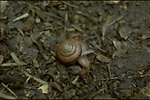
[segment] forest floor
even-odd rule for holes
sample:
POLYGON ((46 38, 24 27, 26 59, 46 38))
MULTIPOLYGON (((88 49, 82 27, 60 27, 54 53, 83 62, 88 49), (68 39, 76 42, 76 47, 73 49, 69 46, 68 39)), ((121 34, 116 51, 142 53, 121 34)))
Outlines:
POLYGON ((144 98, 142 99, 150 98, 150 2, 146 1, 57 1, 50 1, 1 1, 0 28, 0 98, 11 99, 19 98, 22 99, 26 98, 29 99, 92 99, 108 99, 106 98, 121 99, 125 98, 131 99, 144 98), (87 43, 90 49, 94 50, 94 53, 89 54, 88 57, 91 63, 91 71, 83 78, 80 77, 80 73, 83 67, 77 63, 67 66, 59 63, 58 62, 55 56, 57 44, 68 38, 77 38, 87 43))

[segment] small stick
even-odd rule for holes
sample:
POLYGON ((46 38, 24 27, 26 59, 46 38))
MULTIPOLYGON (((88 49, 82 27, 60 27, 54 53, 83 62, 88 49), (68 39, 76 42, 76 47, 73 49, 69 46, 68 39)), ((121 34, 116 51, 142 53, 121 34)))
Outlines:
POLYGON ((102 92, 102 90, 103 92, 105 88, 101 88, 103 89, 99 89, 99 90, 95 92, 90 95, 89 95, 88 99, 91 99, 102 92))
POLYGON ((13 20, 13 22, 20 20, 29 16, 29 15, 30 14, 26 13, 22 15, 13 20))
POLYGON ((65 1, 62 1, 63 3, 69 6, 76 8, 78 8, 78 7, 69 3, 65 1))
POLYGON ((72 84, 76 84, 77 80, 79 79, 79 75, 77 76, 76 76, 74 80, 73 79, 72 84))
POLYGON ((38 82, 44 85, 47 85, 49 83, 36 77, 32 75, 31 75, 25 71, 22 70, 25 75, 31 78, 32 78, 38 82))
POLYGON ((107 66, 109 78, 111 78, 111 74, 110 65, 107 66))
POLYGON ((109 24, 108 25, 107 27, 115 23, 123 18, 126 14, 125 14, 121 16, 120 17, 113 21, 109 24))
POLYGON ((11 93, 15 96, 16 99, 17 97, 17 96, 9 87, 8 89, 8 85, 7 87, 4 83, 1 83, 3 87, 4 87, 11 93))
POLYGON ((102 40, 104 41, 105 36, 107 28, 115 23, 123 18, 126 14, 125 14, 121 16, 115 20, 110 23, 111 19, 111 18, 112 17, 108 16, 106 21, 103 26, 102 31, 102 40))
POLYGON ((3 93, 0 91, 0 97, 4 98, 5 99, 18 99, 12 96, 8 95, 7 95, 3 93))
POLYGON ((4 66, 2 67, 9 66, 20 66, 27 65, 27 64, 22 62, 22 63, 19 64, 15 63, 6 63, 0 64, 0 66, 4 66))

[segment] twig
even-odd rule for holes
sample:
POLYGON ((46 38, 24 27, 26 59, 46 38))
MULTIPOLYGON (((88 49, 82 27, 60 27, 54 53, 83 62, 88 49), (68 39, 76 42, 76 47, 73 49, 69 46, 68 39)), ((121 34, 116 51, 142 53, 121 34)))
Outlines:
POLYGON ((89 18, 89 15, 84 13, 81 11, 77 11, 77 15, 78 14, 87 18, 88 20, 93 21, 91 18, 90 16, 89 18))
POLYGON ((62 1, 63 3, 69 6, 76 8, 78 8, 78 7, 65 1, 62 1))
POLYGON ((90 41, 91 44, 99 50, 103 52, 107 52, 105 50, 101 49, 99 45, 95 43, 90 41))
POLYGON ((15 63, 6 63, 0 64, 0 66, 4 66, 2 67, 9 66, 20 66, 27 65, 27 64, 22 62, 22 63, 19 64, 15 63))
POLYGON ((108 72, 109 78, 111 78, 111 74, 110 65, 107 65, 108 72))
POLYGON ((105 88, 101 88, 103 89, 100 89, 97 91, 93 93, 88 96, 88 99, 90 99, 94 97, 103 91, 104 91, 105 88))
POLYGON ((73 28, 74 28, 80 32, 86 33, 80 28, 80 27, 73 24, 72 23, 73 28))
POLYGON ((17 27, 14 25, 13 24, 14 28, 15 26, 16 28, 22 36, 25 36, 22 30, 17 27))
POLYGON ((126 14, 125 14, 121 16, 120 17, 113 21, 109 24, 106 26, 108 27, 113 24, 115 23, 124 17, 126 14))
POLYGON ((17 97, 17 95, 7 86, 3 83, 1 83, 3 87, 4 87, 11 93, 15 96, 16 99, 17 97))
POLYGON ((11 54, 10 52, 10 54, 15 62, 16 63, 6 63, 0 64, 0 66, 17 66, 28 65, 24 62, 20 62, 18 58, 17 57, 13 51, 11 54))
POLYGON ((0 55, 0 65, 3 61, 3 55, 0 55))
POLYGON ((45 12, 45 14, 58 19, 63 20, 64 20, 64 19, 60 17, 50 13, 45 12))
POLYGON ((53 28, 53 31, 55 31, 59 29, 64 28, 64 26, 59 26, 61 27, 57 27, 53 28))
POLYGON ((29 16, 29 15, 30 14, 26 13, 22 15, 13 20, 13 22, 20 20, 29 16))
POLYGON ((65 14, 64 27, 64 32, 65 34, 68 27, 67 23, 68 25, 68 14, 65 14))
POLYGON ((40 83, 44 85, 47 85, 49 83, 47 82, 42 80, 32 75, 31 75, 25 71, 23 70, 21 71, 27 76, 34 79, 35 80, 40 83))
POLYGON ((13 51, 11 54, 10 52, 10 54, 14 61, 18 64, 20 64, 20 62, 18 58, 17 57, 13 51))
POLYGON ((104 41, 105 36, 107 28, 115 23, 124 17, 126 14, 125 14, 121 16, 115 20, 110 23, 111 19, 111 18, 112 17, 108 16, 106 21, 103 26, 102 31, 102 40, 104 41))
POLYGON ((0 97, 4 98, 5 99, 18 99, 12 96, 8 95, 7 95, 3 93, 0 91, 0 97))
POLYGON ((27 64, 21 61, 19 61, 19 60, 13 51, 11 54, 10 52, 10 54, 15 62, 16 64, 20 65, 24 64, 22 65, 27 64))
POLYGON ((54 51, 52 50, 50 50, 50 52, 55 58, 56 55, 54 51))
POLYGON ((97 81, 102 81, 111 80, 115 80, 120 78, 118 77, 114 77, 110 78, 106 78, 98 80, 94 80, 97 81))
POLYGON ((74 80, 73 79, 72 84, 76 84, 77 80, 79 79, 79 75, 77 76, 76 76, 74 80))

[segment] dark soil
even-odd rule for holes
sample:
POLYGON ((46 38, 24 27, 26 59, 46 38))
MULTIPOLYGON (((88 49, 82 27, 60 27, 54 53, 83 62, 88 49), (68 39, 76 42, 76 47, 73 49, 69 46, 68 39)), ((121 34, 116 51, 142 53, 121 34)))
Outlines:
POLYGON ((25 98, 30 99, 80 99, 104 99, 111 98, 124 99, 122 98, 131 99, 143 98, 142 99, 150 98, 150 2, 146 1, 72 1, 57 1, 1 1, 0 28, 0 98, 7 99, 21 99, 25 98), (55 56, 58 43, 59 43, 69 38, 76 38, 87 43, 90 49, 94 50, 94 53, 89 54, 87 56, 91 63, 91 68, 90 73, 87 73, 84 78, 80 76, 81 70, 83 69, 81 65, 77 63, 72 64, 68 66, 59 63, 55 56))

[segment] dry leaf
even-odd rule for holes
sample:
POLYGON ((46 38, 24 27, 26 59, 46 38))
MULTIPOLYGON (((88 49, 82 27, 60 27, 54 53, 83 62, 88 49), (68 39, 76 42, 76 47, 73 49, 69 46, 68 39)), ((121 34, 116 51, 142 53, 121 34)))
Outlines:
POLYGON ((103 62, 110 62, 110 59, 107 57, 99 53, 98 53, 96 58, 100 61, 103 62))
POLYGON ((39 65, 37 60, 35 59, 33 59, 32 62, 33 62, 33 66, 36 68, 39 68, 39 65))
POLYGON ((120 50, 121 49, 121 45, 122 45, 120 41, 116 40, 113 40, 113 43, 116 49, 120 50))
POLYGON ((142 89, 142 93, 147 96, 150 97, 150 88, 148 87, 146 87, 142 89))
POLYGON ((127 26, 124 26, 120 27, 119 32, 119 33, 121 37, 122 38, 126 40, 128 38, 132 31, 131 27, 130 27, 126 25, 127 26))
POLYGON ((150 82, 148 83, 147 83, 146 87, 144 87, 141 91, 143 94, 149 97, 150 97, 150 82))
POLYGON ((47 94, 49 89, 49 88, 48 84, 46 84, 41 86, 37 89, 41 89, 43 91, 41 92, 47 94))

